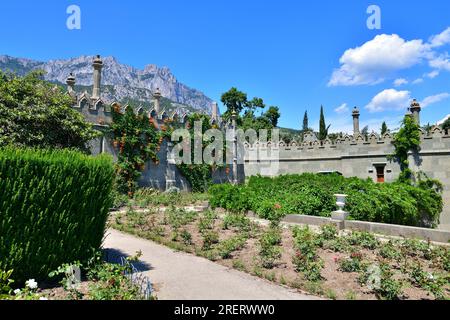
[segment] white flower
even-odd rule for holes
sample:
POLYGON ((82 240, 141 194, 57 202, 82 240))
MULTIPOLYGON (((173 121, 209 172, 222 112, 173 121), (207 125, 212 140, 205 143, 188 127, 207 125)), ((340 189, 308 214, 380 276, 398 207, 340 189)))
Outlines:
POLYGON ((48 298, 44 297, 40 297, 39 300, 48 300, 48 298))
POLYGON ((21 290, 19 289, 17 289, 13 291, 15 295, 19 295, 21 292, 21 290))
POLYGON ((25 282, 27 283, 25 283, 28 288, 34 290, 32 289, 36 289, 38 285, 36 281, 34 280, 36 279, 29 279, 29 280, 25 282))
POLYGON ((428 273, 428 277, 430 280, 434 280, 434 277, 432 273, 428 273))

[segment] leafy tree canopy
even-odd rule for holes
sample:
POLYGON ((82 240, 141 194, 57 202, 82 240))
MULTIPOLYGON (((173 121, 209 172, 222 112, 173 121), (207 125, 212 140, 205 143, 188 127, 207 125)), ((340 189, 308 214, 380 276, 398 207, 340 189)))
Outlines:
POLYGON ((89 151, 88 142, 99 135, 84 118, 82 114, 71 108, 73 102, 71 97, 60 87, 42 80, 43 71, 34 71, 24 77, 19 77, 13 74, 7 74, 0 72, 0 146, 9 144, 21 146, 48 148, 72 148, 87 152, 89 151))

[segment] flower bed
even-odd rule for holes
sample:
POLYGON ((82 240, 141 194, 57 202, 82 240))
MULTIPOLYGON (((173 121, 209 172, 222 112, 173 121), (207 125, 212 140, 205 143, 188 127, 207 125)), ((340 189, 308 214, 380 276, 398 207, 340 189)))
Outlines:
POLYGON ((111 219, 111 224, 116 229, 158 242, 172 248, 201 256, 216 262, 266 279, 274 282, 314 294, 334 299, 443 299, 449 297, 450 250, 446 247, 436 246, 415 240, 401 240, 381 241, 372 234, 363 232, 340 233, 331 225, 323 226, 318 232, 305 228, 286 228, 275 225, 265 226, 253 222, 242 214, 226 214, 220 211, 190 212, 176 207, 166 207, 164 211, 154 207, 145 211, 129 211, 116 213, 111 219))

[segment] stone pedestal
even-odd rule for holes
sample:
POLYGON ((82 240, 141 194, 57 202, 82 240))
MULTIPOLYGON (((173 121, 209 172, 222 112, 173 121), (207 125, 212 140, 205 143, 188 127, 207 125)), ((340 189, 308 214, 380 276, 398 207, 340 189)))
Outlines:
POLYGON ((344 221, 348 218, 349 214, 350 213, 340 210, 338 211, 336 211, 332 212, 331 217, 334 220, 340 221, 344 221))

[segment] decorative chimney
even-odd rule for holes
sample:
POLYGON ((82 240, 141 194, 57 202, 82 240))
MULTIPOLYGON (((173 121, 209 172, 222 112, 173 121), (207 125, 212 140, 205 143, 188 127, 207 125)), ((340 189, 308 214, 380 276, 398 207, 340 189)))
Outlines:
POLYGON ((213 102, 212 105, 212 120, 213 120, 217 122, 218 120, 218 106, 217 102, 213 102))
POLYGON ((94 69, 93 78, 93 89, 92 100, 96 100, 100 99, 101 85, 101 72, 103 67, 103 63, 99 54, 94 59, 92 64, 94 69))
POLYGON ((359 120, 360 114, 359 109, 355 106, 352 112, 353 122, 353 126, 354 136, 356 136, 359 134, 360 134, 359 124, 359 120))
POLYGON ((67 88, 68 86, 68 91, 69 95, 74 96, 75 92, 74 87, 76 82, 75 75, 74 77, 73 73, 70 73, 66 80, 67 88))
POLYGON ((413 99, 412 104, 411 102, 410 109, 411 113, 413 116, 417 124, 420 126, 420 114, 421 108, 419 102, 415 99, 413 99))
POLYGON ((154 102, 154 107, 157 114, 158 115, 159 115, 160 109, 160 100, 162 96, 161 92, 160 91, 158 87, 154 93, 153 92, 154 102))

